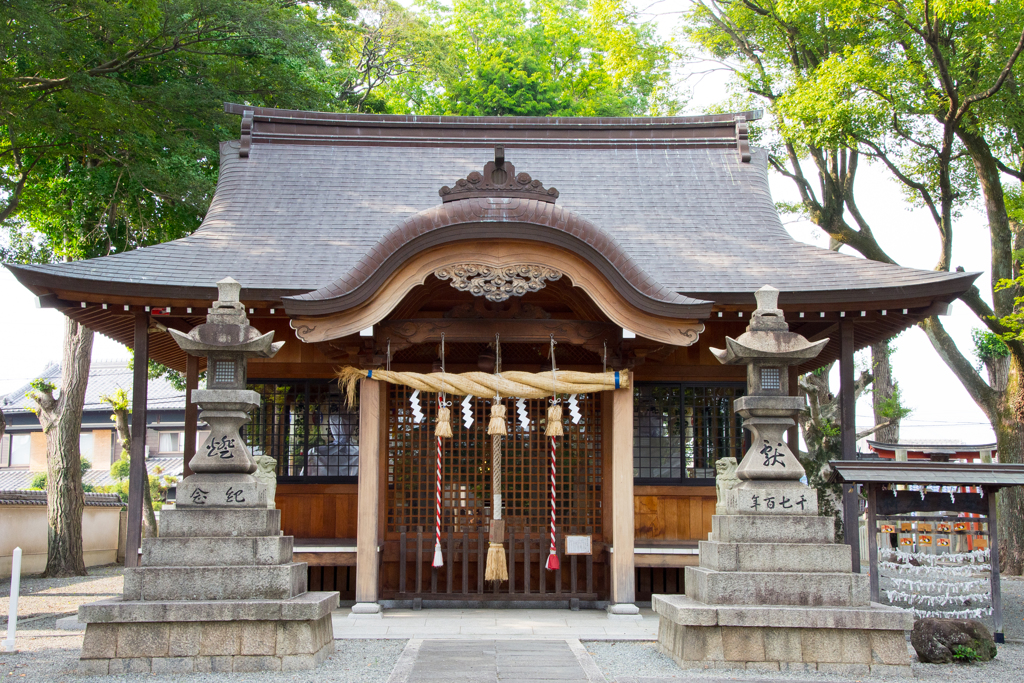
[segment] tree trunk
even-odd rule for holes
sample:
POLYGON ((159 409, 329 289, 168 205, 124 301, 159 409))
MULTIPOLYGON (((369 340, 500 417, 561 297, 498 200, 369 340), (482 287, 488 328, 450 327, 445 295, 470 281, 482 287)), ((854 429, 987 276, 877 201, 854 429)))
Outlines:
MULTIPOLYGON (((122 446, 122 458, 130 453, 132 437, 127 407, 111 403, 115 424, 122 446)), ((158 536, 158 526, 153 505, 152 494, 147 476, 146 486, 143 491, 143 537, 151 538, 158 536)))
MULTIPOLYGON (((876 425, 885 422, 890 418, 883 415, 883 406, 886 401, 892 399, 894 390, 891 372, 890 356, 891 352, 887 340, 871 345, 873 379, 872 384, 874 419, 876 425)), ((874 435, 876 441, 894 444, 899 442, 899 420, 895 419, 890 425, 877 429, 874 435)))
MULTIPOLYGON (((999 463, 1024 463, 1024 426, 1017 418, 1017 401, 1024 381, 1024 373, 1019 362, 1011 356, 1007 390, 1002 393, 997 405, 998 419, 992 420, 996 435, 999 463)), ((1001 571, 1008 575, 1021 575, 1024 571, 1024 490, 1019 486, 1004 488, 998 495, 998 527, 1000 542, 1001 571)))
POLYGON ((67 317, 66 322, 61 374, 60 399, 55 400, 51 391, 43 391, 35 397, 39 407, 38 415, 47 441, 47 488, 48 554, 44 577, 63 577, 86 575, 82 537, 82 524, 84 497, 79 443, 85 394, 91 363, 93 331, 67 317))

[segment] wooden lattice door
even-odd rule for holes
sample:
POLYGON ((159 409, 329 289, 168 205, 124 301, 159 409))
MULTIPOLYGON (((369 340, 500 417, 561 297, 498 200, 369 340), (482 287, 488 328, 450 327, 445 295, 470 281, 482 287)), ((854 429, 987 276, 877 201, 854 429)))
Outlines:
MULTIPOLYGON (((547 552, 550 503, 549 446, 545 435, 547 400, 525 400, 526 423, 522 421, 514 399, 505 399, 508 410, 508 434, 503 441, 502 492, 509 538, 506 549, 518 559, 510 562, 510 581, 495 594, 493 586, 484 587, 482 571, 491 503, 491 437, 486 433, 491 400, 474 396, 467 405, 474 422, 466 428, 461 396, 452 398, 452 438, 444 440, 442 479, 442 544, 447 559, 439 577, 429 565, 435 530, 436 442, 434 436, 436 395, 419 394, 422 421, 415 422, 411 388, 389 386, 386 467, 385 570, 382 574, 384 596, 479 597, 515 597, 547 595, 595 597, 597 591, 592 564, 595 557, 567 559, 557 576, 539 569, 547 552)), ((575 424, 566 408, 557 451, 556 502, 558 534, 591 534, 596 548, 603 548, 601 403, 599 394, 577 395, 580 418, 575 424)))

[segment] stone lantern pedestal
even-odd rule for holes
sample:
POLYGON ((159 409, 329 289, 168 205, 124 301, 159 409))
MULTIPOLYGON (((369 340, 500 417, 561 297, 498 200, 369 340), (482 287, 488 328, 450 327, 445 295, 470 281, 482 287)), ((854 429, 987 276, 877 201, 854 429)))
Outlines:
POLYGON ((700 542, 700 566, 685 568, 685 596, 654 595, 651 605, 659 615, 659 649, 685 668, 815 671, 848 675, 889 672, 910 675, 910 660, 903 633, 913 626, 912 612, 869 602, 868 576, 852 572, 851 547, 835 543, 833 519, 819 516, 816 491, 800 481, 806 472, 783 438, 805 406, 803 398, 789 396, 788 367, 814 359, 828 340, 812 343, 790 331, 777 304, 778 290, 766 286, 757 293, 758 307, 746 332, 737 339, 727 338, 725 350, 711 349, 722 363, 748 366, 748 394, 734 403, 751 435, 751 446, 734 472, 740 483, 723 492, 708 540, 700 542))
POLYGON ((189 464, 194 473, 178 485, 177 509, 162 512, 159 537, 142 540, 141 566, 125 569, 123 597, 80 606, 78 619, 87 624, 79 667, 82 672, 100 674, 297 670, 314 668, 335 650, 331 612, 338 604, 338 592, 307 592, 307 564, 292 562, 293 538, 281 535, 281 511, 268 508, 267 488, 251 475, 257 469, 239 431, 259 403, 259 394, 245 389, 245 358, 253 356, 272 357, 283 343, 273 343, 273 333, 262 335, 249 325, 239 298, 240 285, 230 278, 218 283, 219 295, 205 323, 186 335, 172 332, 180 346, 189 353, 208 357, 208 389, 193 392, 193 399, 202 409, 201 419, 210 426, 210 434, 189 464))

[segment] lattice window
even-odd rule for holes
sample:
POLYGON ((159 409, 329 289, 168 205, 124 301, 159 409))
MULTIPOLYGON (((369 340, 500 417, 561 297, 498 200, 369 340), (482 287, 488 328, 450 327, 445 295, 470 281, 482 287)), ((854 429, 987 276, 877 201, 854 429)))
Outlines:
POLYGON ((269 454, 278 461, 278 481, 299 481, 350 480, 358 475, 358 411, 346 407, 336 383, 316 380, 299 381, 251 383, 247 387, 260 393, 261 405, 253 413, 244 433, 253 455, 269 454))
POLYGON ((733 411, 733 401, 744 394, 744 385, 690 385, 675 383, 637 383, 634 389, 634 476, 636 480, 660 483, 681 482, 687 480, 715 478, 715 462, 722 457, 742 458, 743 433, 740 419, 733 411))
MULTIPOLYGON (((434 429, 437 407, 435 394, 419 394, 424 419, 416 425, 410 403, 411 388, 391 385, 388 392, 387 529, 388 533, 433 531, 435 523, 435 500, 436 444, 434 429)), ((471 402, 474 424, 466 430, 462 418, 461 397, 454 397, 452 408, 453 438, 443 440, 442 531, 473 531, 486 526, 490 518, 491 494, 491 437, 486 433, 491 401, 475 397, 471 402)), ((566 407, 563 420, 564 436, 558 439, 556 486, 557 523, 562 533, 593 534, 599 541, 601 534, 602 447, 599 394, 589 394, 578 399, 582 417, 578 425, 572 424, 566 407)), ((549 509, 549 443, 545 435, 547 400, 527 400, 526 408, 530 426, 523 430, 513 400, 506 399, 509 433, 503 440, 503 515, 512 530, 542 533, 547 529, 549 509)))

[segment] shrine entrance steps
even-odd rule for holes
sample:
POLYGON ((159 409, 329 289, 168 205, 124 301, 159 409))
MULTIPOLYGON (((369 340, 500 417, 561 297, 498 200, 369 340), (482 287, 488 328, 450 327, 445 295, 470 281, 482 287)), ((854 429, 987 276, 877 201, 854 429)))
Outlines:
POLYGON ((604 683, 605 679, 592 659, 578 640, 422 640, 414 639, 409 641, 387 683, 499 683, 536 683, 546 681, 556 681, 568 683, 604 683))

